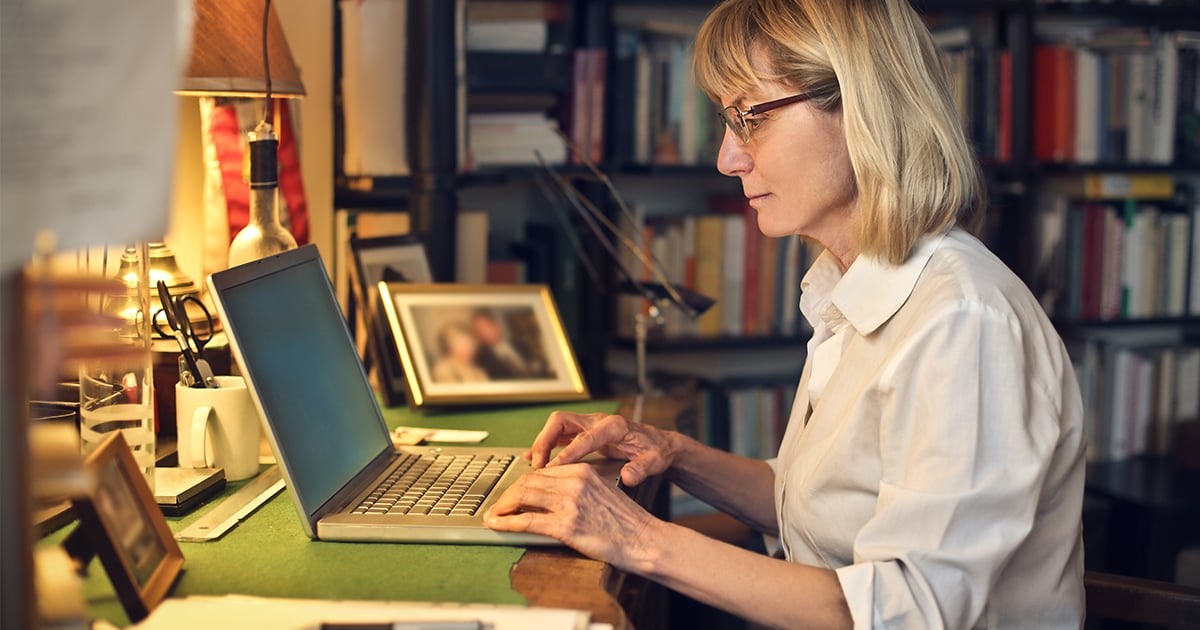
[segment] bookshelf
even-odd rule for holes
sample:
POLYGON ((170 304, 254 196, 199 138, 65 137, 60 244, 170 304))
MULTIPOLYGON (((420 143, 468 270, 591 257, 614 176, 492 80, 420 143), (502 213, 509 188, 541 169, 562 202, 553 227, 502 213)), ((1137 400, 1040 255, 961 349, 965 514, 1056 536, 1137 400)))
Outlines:
MULTIPOLYGON (((458 114, 427 121, 426 142, 458 148, 450 169, 443 154, 435 178, 417 175, 432 156, 428 145, 410 147, 413 173, 348 176, 341 161, 345 127, 338 123, 337 207, 414 212, 413 225, 434 249, 454 249, 453 209, 485 210, 490 220, 489 257, 520 260, 529 223, 551 224, 557 221, 538 188, 539 169, 529 164, 464 165, 461 153, 471 147, 461 134, 472 111, 534 111, 554 121, 595 156, 653 228, 710 215, 709 199, 739 193, 738 183, 715 172, 713 138, 702 124, 710 104, 674 84, 655 98, 638 96, 646 85, 639 74, 649 64, 652 78, 677 77, 686 60, 687 26, 698 24, 713 0, 497 2, 519 11, 545 10, 545 34, 524 52, 466 50, 460 34, 471 7, 486 0, 458 0, 454 17, 438 11, 421 21, 410 50, 437 51, 442 65, 427 64, 426 71, 462 81, 416 90, 413 104, 458 114), (454 207, 438 219, 412 201, 430 186, 454 207), (581 52, 603 56, 601 81, 586 90, 573 79, 588 69, 581 52), (668 123, 695 135, 666 138, 646 125, 647 112, 658 112, 668 123), (661 112, 678 109, 675 119, 661 112)), ((1064 101, 1046 97, 1048 49, 1066 64, 1091 52, 1150 50, 1177 32, 1200 32, 1200 3, 1195 0, 1068 2, 1032 0, 912 0, 950 54, 966 123, 976 141, 992 198, 984 240, 1042 299, 1060 332, 1080 352, 1101 356, 1116 346, 1147 357, 1165 346, 1191 348, 1200 343, 1200 310, 1192 310, 1195 280, 1185 289, 1186 311, 1069 316, 1049 293, 1066 285, 1066 222, 1072 204, 1153 205, 1162 216, 1189 214, 1194 227, 1200 202, 1200 159, 1188 150, 1165 152, 1155 143, 1141 146, 1145 153, 1104 153, 1086 144, 1080 161, 1076 137, 1056 125, 1078 118, 1077 75, 1062 75, 1064 101), (1117 194, 1095 199, 1077 192, 1089 178, 1170 178, 1170 192, 1150 197, 1117 194), (1136 47, 1100 42, 1114 30, 1143 39, 1136 47), (1048 132, 1063 143, 1061 156, 1046 152, 1048 132)), ((798 328, 784 335, 768 327, 755 334, 682 335, 650 338, 652 368, 667 384, 690 374, 701 388, 722 394, 745 378, 794 381, 803 363, 806 333, 798 328)), ((633 354, 631 341, 621 334, 629 310, 612 291, 615 274, 596 243, 585 240, 586 255, 606 273, 599 283, 585 278, 586 290, 569 296, 556 291, 558 302, 575 301, 581 319, 572 337, 593 392, 609 392, 619 385, 633 354)), ((558 169, 575 179, 589 199, 612 209, 602 187, 587 182, 582 170, 566 160, 558 169)), ((1193 275, 1198 254, 1193 235, 1186 258, 1193 275)), ((1112 376, 1103 376, 1094 389, 1110 390, 1112 376)), ((542 273, 524 260, 528 278, 542 273)), ((1193 48, 1191 41, 1178 40, 1177 48, 1193 48)), ((453 4, 410 0, 412 5, 453 4)), ((1196 386, 1184 383, 1178 388, 1195 392, 1196 386)))

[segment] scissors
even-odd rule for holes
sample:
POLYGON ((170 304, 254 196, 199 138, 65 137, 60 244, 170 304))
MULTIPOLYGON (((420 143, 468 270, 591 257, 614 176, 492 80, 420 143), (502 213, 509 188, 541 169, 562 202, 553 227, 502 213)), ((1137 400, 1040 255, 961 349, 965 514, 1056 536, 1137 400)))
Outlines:
POLYGON ((163 289, 159 289, 160 302, 164 307, 155 312, 152 322, 156 333, 165 338, 173 338, 176 327, 182 332, 186 340, 190 342, 193 351, 197 358, 203 358, 203 352, 206 345, 213 338, 214 322, 212 316, 202 301, 192 296, 169 296, 168 290, 168 301, 163 301, 163 289), (193 324, 187 308, 188 303, 194 305, 203 315, 204 327, 193 324), (159 321, 159 315, 166 315, 166 329, 159 321))
POLYGON ((212 318, 202 303, 198 300, 190 296, 179 298, 171 296, 165 282, 159 281, 156 286, 162 308, 154 314, 152 321, 155 331, 165 337, 174 338, 179 346, 181 379, 187 387, 217 388, 211 367, 202 356, 203 347, 212 337, 212 318), (185 306, 187 300, 193 301, 201 308, 208 323, 208 331, 201 336, 197 336, 195 330, 191 325, 185 306), (165 315, 169 330, 162 329, 158 323, 158 317, 160 313, 165 315))

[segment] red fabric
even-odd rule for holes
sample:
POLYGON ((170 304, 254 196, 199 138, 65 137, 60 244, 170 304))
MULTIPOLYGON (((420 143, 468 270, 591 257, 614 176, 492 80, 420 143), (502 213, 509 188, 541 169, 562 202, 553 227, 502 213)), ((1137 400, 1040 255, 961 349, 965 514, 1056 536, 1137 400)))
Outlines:
POLYGON ((290 221, 290 230, 298 245, 303 245, 309 243, 309 230, 307 204, 304 189, 298 149, 293 131, 291 107, 283 103, 278 104, 284 105, 281 109, 280 128, 279 132, 280 142, 278 152, 279 178, 279 188, 288 210, 290 221))
MULTIPOLYGON (((219 162, 228 216, 230 242, 249 220, 249 187, 243 176, 244 154, 246 139, 242 136, 236 106, 227 105, 214 107, 210 127, 210 131, 219 162)), ((292 128, 290 107, 285 106, 280 109, 280 128, 275 130, 280 140, 278 152, 279 188, 290 219, 289 230, 300 246, 309 242, 309 228, 307 206, 303 185, 298 148, 292 128)))
POLYGON ((249 207, 249 192, 248 185, 243 179, 243 143, 236 108, 230 105, 213 107, 210 125, 210 131, 219 163, 230 229, 229 234, 230 241, 248 223, 249 207))

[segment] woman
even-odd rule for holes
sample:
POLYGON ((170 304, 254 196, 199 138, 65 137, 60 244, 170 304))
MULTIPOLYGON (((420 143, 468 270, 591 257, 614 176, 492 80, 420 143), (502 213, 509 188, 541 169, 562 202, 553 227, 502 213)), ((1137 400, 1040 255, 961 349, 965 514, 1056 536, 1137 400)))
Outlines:
POLYGON ((433 381, 437 383, 474 383, 487 382, 490 378, 475 362, 478 353, 479 343, 471 327, 462 322, 455 321, 444 324, 439 330, 437 336, 439 357, 432 369, 433 381))
POLYGON ((1078 628, 1083 616, 1081 513, 1085 447, 1080 396, 1064 347, 1030 292, 970 232, 978 224, 985 198, 980 173, 960 126, 931 35, 905 0, 729 0, 711 11, 696 41, 695 72, 699 83, 723 108, 727 127, 718 159, 721 172, 738 178, 766 236, 803 235, 827 248, 803 278, 800 309, 815 329, 779 459, 764 463, 717 451, 680 435, 630 423, 619 416, 553 414, 529 452, 535 469, 505 494, 487 515, 491 528, 548 534, 585 553, 752 620, 775 627, 1000 628, 1078 628), (684 489, 779 541, 778 559, 757 555, 653 518, 577 460, 591 450, 629 460, 620 475, 627 485, 661 473, 684 489))

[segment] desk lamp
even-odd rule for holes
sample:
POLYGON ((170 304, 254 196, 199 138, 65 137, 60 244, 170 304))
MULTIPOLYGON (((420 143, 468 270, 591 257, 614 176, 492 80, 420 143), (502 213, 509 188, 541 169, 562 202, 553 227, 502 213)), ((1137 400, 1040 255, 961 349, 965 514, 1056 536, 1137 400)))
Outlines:
POLYGON ((305 92, 279 20, 269 0, 195 0, 196 16, 191 60, 177 94, 216 97, 265 98, 262 120, 249 135, 249 221, 230 244, 229 265, 234 266, 297 247, 296 240, 278 221, 278 173, 277 156, 279 141, 269 120, 273 111, 272 98, 301 98, 305 92))

